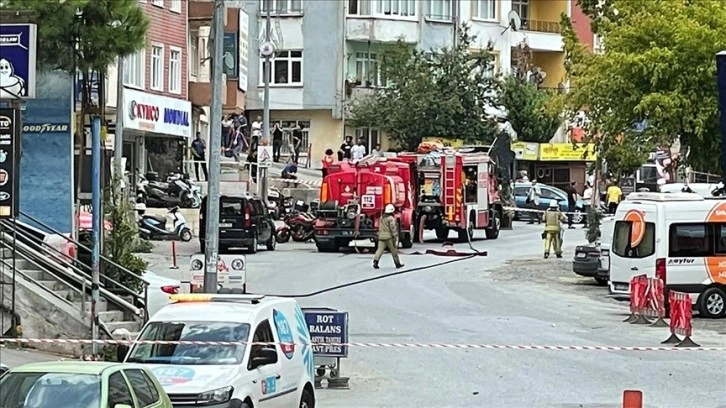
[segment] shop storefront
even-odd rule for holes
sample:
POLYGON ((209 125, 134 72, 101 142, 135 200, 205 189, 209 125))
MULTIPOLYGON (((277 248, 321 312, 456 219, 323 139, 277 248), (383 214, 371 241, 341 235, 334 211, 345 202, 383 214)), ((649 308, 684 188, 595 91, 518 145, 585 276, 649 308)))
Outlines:
POLYGON ((148 93, 126 88, 124 92, 124 155, 127 159, 127 170, 133 173, 138 168, 142 173, 155 172, 164 179, 170 173, 182 170, 186 147, 193 135, 191 102, 184 100, 148 93))

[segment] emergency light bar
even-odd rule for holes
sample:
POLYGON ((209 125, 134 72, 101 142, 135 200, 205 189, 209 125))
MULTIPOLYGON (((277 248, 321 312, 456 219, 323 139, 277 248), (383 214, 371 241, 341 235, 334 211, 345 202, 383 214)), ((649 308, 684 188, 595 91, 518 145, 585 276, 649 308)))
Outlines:
POLYGON ((169 296, 170 301, 177 303, 199 303, 222 302, 245 302, 258 303, 265 298, 265 295, 235 294, 178 294, 169 296))

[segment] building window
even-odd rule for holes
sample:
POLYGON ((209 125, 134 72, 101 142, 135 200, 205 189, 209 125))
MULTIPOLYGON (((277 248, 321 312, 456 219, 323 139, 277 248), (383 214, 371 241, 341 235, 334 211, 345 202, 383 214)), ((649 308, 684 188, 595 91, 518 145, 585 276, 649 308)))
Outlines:
POLYGON ((164 47, 160 45, 152 45, 151 66, 151 79, 150 87, 152 90, 163 91, 164 62, 164 47))
POLYGON ((198 44, 200 39, 195 35, 190 37, 189 56, 189 67, 190 75, 196 76, 198 75, 200 60, 198 44))
POLYGON ((522 29, 527 29, 529 24, 528 25, 529 15, 529 0, 512 0, 512 10, 516 12, 519 16, 522 22, 522 29))
POLYGON ((374 15, 387 16, 412 17, 416 17, 416 0, 349 0, 348 7, 348 15, 374 15))
POLYGON ((152 4, 155 6, 163 8, 164 6, 164 0, 152 0, 152 4))
POLYGON ((259 6, 263 14, 267 12, 268 4, 271 8, 271 14, 301 14, 303 10, 302 5, 302 0, 260 0, 261 5, 259 6))
POLYGON ((356 138, 355 142, 362 139, 366 148, 366 154, 370 154, 376 146, 380 144, 380 134, 378 129, 372 128, 357 128, 356 131, 356 138))
POLYGON ((181 49, 175 48, 170 48, 169 73, 169 92, 174 93, 181 93, 181 63, 182 53, 181 49))
POLYGON ((177 13, 181 13, 182 11, 182 0, 171 0, 170 6, 170 10, 177 13))
POLYGON ((473 17, 475 18, 487 20, 496 20, 496 0, 473 0, 473 17))
POLYGON ((278 123, 283 133, 283 143, 281 147, 281 155, 289 155, 293 153, 292 136, 293 130, 299 125, 302 127, 302 139, 299 148, 300 156, 306 156, 310 145, 309 137, 310 125, 310 120, 271 120, 271 129, 273 129, 275 123, 278 123))
POLYGON ((123 69, 123 81, 125 85, 138 88, 144 88, 145 62, 145 50, 141 49, 136 53, 126 57, 124 62, 125 62, 123 69))
POLYGON ((452 6, 453 0, 428 0, 428 13, 426 17, 429 19, 438 20, 444 20, 448 21, 452 19, 452 6))
MULTIPOLYGON (((275 53, 275 57, 272 61, 272 65, 270 83, 277 85, 302 85, 302 51, 280 51, 275 53)), ((264 60, 261 60, 261 73, 260 78, 264 78, 265 66, 264 60)))
POLYGON ((379 60, 379 55, 374 53, 360 52, 356 52, 356 65, 355 72, 356 84, 366 87, 380 87, 385 86, 385 82, 381 75, 381 70, 379 60))

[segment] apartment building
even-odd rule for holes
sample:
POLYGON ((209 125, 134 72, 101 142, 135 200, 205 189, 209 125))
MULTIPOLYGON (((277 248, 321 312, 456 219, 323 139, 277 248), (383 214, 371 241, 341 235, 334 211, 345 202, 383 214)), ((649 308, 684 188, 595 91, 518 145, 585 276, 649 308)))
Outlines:
MULTIPOLYGON (((123 154, 127 161, 127 170, 134 173, 137 168, 143 173, 150 171, 157 172, 163 177, 181 167, 186 143, 193 134, 191 103, 187 100, 188 88, 188 75, 187 0, 138 0, 151 22, 147 36, 146 46, 134 54, 125 57, 123 67, 123 154)), ((116 67, 110 67, 108 78, 108 106, 116 107, 116 86, 118 73, 116 67)), ((110 128, 114 127, 115 117, 109 116, 110 128)))
POLYGON ((592 32, 590 24, 591 24, 591 19, 582 10, 577 4, 577 0, 571 0, 572 5, 571 6, 572 13, 571 18, 573 29, 577 35, 580 42, 586 46, 591 50, 600 51, 602 47, 599 37, 592 32))
MULTIPOLYGON (((214 6, 213 0, 190 0, 188 21, 189 51, 189 99, 192 103, 193 115, 192 122, 195 130, 199 132, 208 141, 212 93, 211 74, 212 64, 210 44, 214 6)), ((247 56, 249 52, 249 41, 248 37, 249 15, 235 3, 229 2, 224 18, 223 61, 224 86, 222 90, 223 113, 241 112, 245 107, 245 95, 248 85, 248 69, 247 56)))
MULTIPOLYGON (((270 3, 272 18, 270 37, 277 50, 272 65, 271 92, 271 119, 288 128, 300 123, 305 130, 305 143, 310 145, 313 158, 319 158, 327 148, 337 149, 345 134, 363 138, 369 150, 379 143, 386 149, 388 143, 384 135, 376 129, 354 129, 344 124, 349 107, 355 100, 386 84, 380 74, 379 58, 386 48, 400 39, 426 50, 452 44, 455 37, 455 21, 468 22, 478 39, 471 52, 479 52, 491 46, 495 59, 495 71, 510 72, 517 47, 525 42, 533 52, 533 64, 546 71, 545 87, 556 87, 565 80, 563 43, 559 30, 560 13, 571 15, 571 0, 260 0, 246 3, 246 11, 251 16, 249 25, 250 49, 258 49, 265 36, 265 6, 270 3), (507 29, 510 11, 516 11, 522 22, 520 30, 507 29)), ((247 109, 254 115, 263 108, 262 87, 263 64, 257 52, 252 52, 248 59, 247 109)))

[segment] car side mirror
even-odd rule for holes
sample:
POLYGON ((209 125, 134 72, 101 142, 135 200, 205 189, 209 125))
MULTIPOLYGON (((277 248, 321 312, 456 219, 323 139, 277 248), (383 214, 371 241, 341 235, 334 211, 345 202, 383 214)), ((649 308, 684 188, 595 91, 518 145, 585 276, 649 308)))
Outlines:
POLYGON ((124 344, 119 344, 117 347, 117 362, 123 362, 125 359, 129 351, 129 346, 124 344))
POLYGON ((273 364, 277 362, 277 350, 273 347, 264 347, 256 350, 252 356, 251 368, 255 368, 270 364, 273 364))

